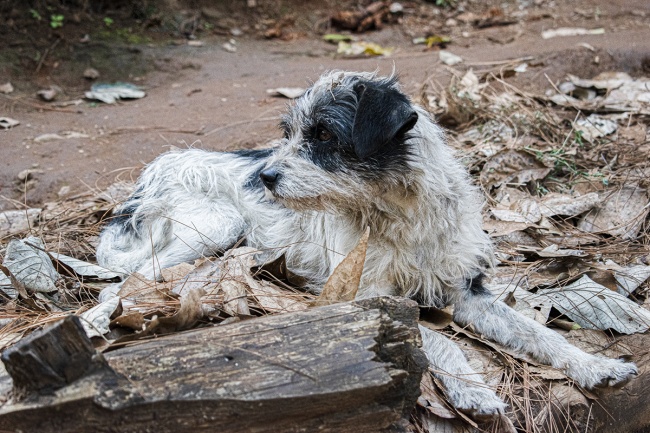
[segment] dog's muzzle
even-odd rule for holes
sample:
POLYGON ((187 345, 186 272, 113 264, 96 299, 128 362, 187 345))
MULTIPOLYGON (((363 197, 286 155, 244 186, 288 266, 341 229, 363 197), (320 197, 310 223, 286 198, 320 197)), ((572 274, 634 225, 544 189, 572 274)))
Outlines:
POLYGON ((280 176, 279 172, 274 168, 267 168, 260 173, 260 178, 266 187, 272 192, 280 176))

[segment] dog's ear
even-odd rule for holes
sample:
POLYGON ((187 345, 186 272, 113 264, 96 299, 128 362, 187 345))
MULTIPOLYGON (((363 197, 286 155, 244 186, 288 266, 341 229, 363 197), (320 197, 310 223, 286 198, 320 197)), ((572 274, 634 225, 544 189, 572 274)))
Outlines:
POLYGON ((359 159, 364 160, 378 152, 386 145, 395 139, 402 137, 415 126, 418 116, 406 96, 392 87, 386 87, 367 82, 359 82, 354 87, 358 100, 356 115, 354 121, 352 136, 355 152, 359 159))

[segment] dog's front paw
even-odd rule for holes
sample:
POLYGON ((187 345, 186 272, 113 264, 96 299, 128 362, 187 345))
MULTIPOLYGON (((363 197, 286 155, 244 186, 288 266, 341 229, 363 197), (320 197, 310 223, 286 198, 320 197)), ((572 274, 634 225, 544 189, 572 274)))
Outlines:
POLYGON ((592 389, 597 387, 618 386, 622 386, 638 375, 638 370, 635 364, 619 359, 612 359, 593 356, 587 361, 583 363, 570 365, 566 370, 567 375, 575 380, 582 386, 588 389, 592 389))
POLYGON ((503 413, 507 405, 501 398, 499 398, 493 390, 485 386, 465 386, 460 389, 452 390, 446 389, 448 399, 453 406, 460 411, 468 415, 476 421, 483 422, 491 420, 503 413))

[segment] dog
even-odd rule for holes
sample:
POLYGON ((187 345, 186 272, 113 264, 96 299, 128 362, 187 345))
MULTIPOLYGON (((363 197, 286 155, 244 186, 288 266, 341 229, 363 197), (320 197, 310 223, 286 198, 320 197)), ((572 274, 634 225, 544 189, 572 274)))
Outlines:
MULTIPOLYGON (((442 131, 423 108, 413 103, 400 89, 396 77, 379 77, 372 73, 331 71, 321 76, 280 118, 284 138, 272 149, 213 152, 194 149, 164 153, 145 168, 131 197, 116 209, 114 217, 101 234, 96 258, 103 267, 126 273, 138 272, 149 278, 158 278, 161 268, 224 252, 245 237, 246 244, 265 252, 269 259, 285 254, 289 269, 308 279, 316 292, 369 226, 370 236, 358 298, 393 295, 412 297, 424 305, 440 307, 454 303, 454 320, 517 352, 531 356, 562 371, 584 388, 623 384, 638 373, 634 363, 588 354, 569 344, 562 336, 496 300, 483 283, 484 272, 494 264, 492 241, 482 229, 482 197, 444 139, 442 131)), ((506 404, 469 365, 461 349, 443 335, 420 326, 425 354, 453 406, 480 419, 502 414, 506 404)))

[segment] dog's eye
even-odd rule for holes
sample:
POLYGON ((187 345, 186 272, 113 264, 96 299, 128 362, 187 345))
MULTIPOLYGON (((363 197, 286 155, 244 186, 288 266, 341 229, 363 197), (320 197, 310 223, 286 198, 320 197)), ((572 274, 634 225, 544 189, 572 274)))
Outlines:
POLYGON ((330 132, 326 129, 321 126, 319 126, 317 130, 316 136, 317 140, 324 142, 330 141, 333 137, 332 133, 330 132))

